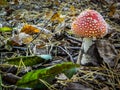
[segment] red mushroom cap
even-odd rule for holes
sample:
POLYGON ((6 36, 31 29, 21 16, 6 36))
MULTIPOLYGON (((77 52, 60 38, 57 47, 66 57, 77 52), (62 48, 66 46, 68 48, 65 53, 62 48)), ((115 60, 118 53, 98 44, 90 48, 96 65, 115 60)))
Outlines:
POLYGON ((80 14, 72 24, 72 29, 74 32, 76 34, 82 37, 94 37, 99 38, 104 36, 107 32, 107 24, 103 18, 97 11, 93 10, 86 10, 80 13, 80 14))

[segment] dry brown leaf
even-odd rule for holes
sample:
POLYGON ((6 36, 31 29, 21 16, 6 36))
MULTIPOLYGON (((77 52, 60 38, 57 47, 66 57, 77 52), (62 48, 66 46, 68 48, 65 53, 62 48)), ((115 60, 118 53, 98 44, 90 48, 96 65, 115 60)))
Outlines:
POLYGON ((117 53, 116 49, 115 48, 110 42, 111 41, 105 40, 101 40, 97 41, 96 45, 97 43, 97 48, 101 58, 102 58, 104 62, 110 65, 111 67, 114 66, 115 61, 114 61, 116 57, 117 53))
POLYGON ((60 14, 56 12, 57 13, 53 13, 55 14, 51 17, 51 21, 57 20, 60 16, 60 14))
POLYGON ((45 44, 37 44, 36 47, 37 48, 39 49, 45 47, 45 44))
POLYGON ((25 24, 21 30, 21 32, 23 32, 27 34, 35 34, 40 32, 41 31, 37 28, 32 26, 33 25, 25 24))
POLYGON ((58 12, 54 13, 55 14, 51 17, 51 21, 58 21, 60 23, 64 21, 64 19, 61 15, 60 12, 58 12))
POLYGON ((109 8, 110 11, 108 15, 111 17, 115 14, 116 10, 116 3, 113 3, 109 8))
POLYGON ((30 34, 22 33, 18 33, 20 34, 16 35, 10 39, 11 43, 11 45, 15 46, 19 46, 23 44, 28 44, 33 40, 32 36, 28 35, 30 34))

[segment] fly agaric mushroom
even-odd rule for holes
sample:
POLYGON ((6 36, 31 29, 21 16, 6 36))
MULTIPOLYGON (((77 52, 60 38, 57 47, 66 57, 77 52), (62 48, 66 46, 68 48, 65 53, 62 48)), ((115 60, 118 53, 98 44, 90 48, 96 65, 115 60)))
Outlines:
POLYGON ((83 42, 81 48, 82 48, 84 53, 83 53, 82 57, 81 62, 78 63, 81 63, 83 65, 84 65, 90 62, 90 61, 87 56, 86 54, 88 50, 90 47, 91 45, 92 47, 93 41, 92 43, 93 38, 101 38, 106 35, 107 31, 107 24, 103 18, 97 11, 93 10, 86 10, 82 12, 81 12, 79 16, 77 17, 75 21, 73 21, 72 25, 71 29, 72 27, 73 32, 77 35, 81 37, 83 37, 83 42))

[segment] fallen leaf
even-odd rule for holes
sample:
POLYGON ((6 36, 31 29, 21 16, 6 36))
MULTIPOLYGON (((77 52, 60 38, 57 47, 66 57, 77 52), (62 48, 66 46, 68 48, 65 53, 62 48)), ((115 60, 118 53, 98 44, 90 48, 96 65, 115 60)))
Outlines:
POLYGON ((75 64, 71 62, 63 62, 65 63, 57 64, 56 65, 41 69, 37 70, 32 70, 34 71, 29 72, 22 77, 22 79, 17 82, 17 85, 21 87, 30 87, 34 88, 33 87, 35 88, 37 86, 40 88, 38 89, 42 89, 46 86, 43 86, 43 83, 37 82, 40 78, 41 79, 49 83, 51 83, 55 77, 55 75, 57 75, 61 73, 65 73, 65 75, 69 78, 70 78, 76 73, 78 68, 79 68, 79 65, 77 64, 75 64), (67 75, 66 73, 67 71, 67 75))
POLYGON ((25 24, 21 30, 21 32, 23 32, 27 34, 35 34, 40 32, 41 31, 37 28, 31 25, 27 24, 25 24))
POLYGON ((28 35, 30 34, 22 33, 18 33, 20 34, 13 36, 14 37, 10 38, 9 43, 13 46, 19 46, 23 44, 28 44, 33 40, 32 36, 28 35))
POLYGON ((110 11, 108 15, 111 17, 115 14, 116 10, 116 3, 113 3, 109 8, 110 11))
POLYGON ((96 41, 98 42, 96 43, 98 51, 100 56, 103 60, 103 61, 112 67, 113 67, 115 62, 114 61, 116 57, 117 53, 117 52, 115 48, 110 42, 111 41, 105 40, 98 40, 100 41, 96 41))
POLYGON ((6 62, 10 63, 9 64, 18 66, 19 65, 21 60, 22 60, 25 66, 30 66, 41 63, 44 63, 51 60, 53 58, 51 57, 53 56, 49 55, 45 54, 47 55, 43 55, 31 56, 23 56, 11 58, 6 59, 6 62))
POLYGON ((4 26, 5 27, 1 27, 0 30, 0 32, 9 32, 13 30, 12 28, 4 26))
POLYGON ((51 18, 51 21, 58 21, 60 23, 64 21, 64 17, 59 13, 61 12, 56 12, 56 14, 55 12, 51 18))

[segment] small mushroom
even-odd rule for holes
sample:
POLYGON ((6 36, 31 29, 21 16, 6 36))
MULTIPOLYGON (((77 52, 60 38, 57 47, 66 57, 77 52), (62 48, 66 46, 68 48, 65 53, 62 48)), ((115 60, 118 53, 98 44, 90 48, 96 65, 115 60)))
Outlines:
POLYGON ((75 34, 83 38, 82 48, 84 53, 83 52, 82 58, 80 63, 83 65, 85 65, 85 64, 90 62, 90 61, 87 56, 86 54, 90 47, 91 45, 92 47, 94 37, 95 39, 97 38, 101 38, 106 35, 108 31, 107 30, 108 26, 104 19, 97 11, 93 10, 86 10, 82 12, 81 12, 79 16, 77 17, 75 21, 73 21, 71 28, 75 34))

